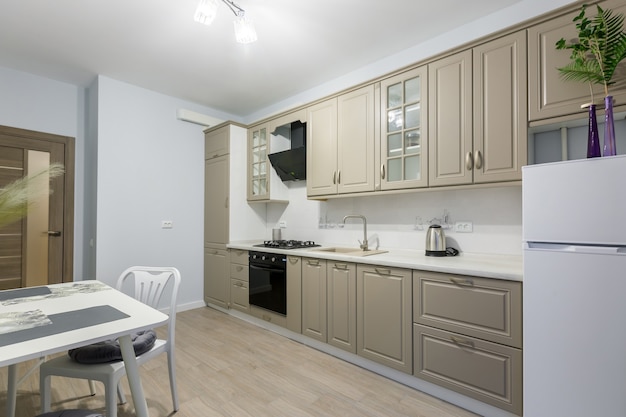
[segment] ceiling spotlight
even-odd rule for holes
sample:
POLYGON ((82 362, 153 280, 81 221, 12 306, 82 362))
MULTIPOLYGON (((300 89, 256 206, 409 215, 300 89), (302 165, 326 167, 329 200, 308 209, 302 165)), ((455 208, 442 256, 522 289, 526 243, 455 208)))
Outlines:
MULTIPOLYGON (((257 40, 257 34, 253 22, 245 17, 245 10, 230 0, 220 0, 225 4, 227 5, 236 17, 234 21, 234 26, 236 41, 244 44, 254 42, 257 40)), ((212 23, 216 16, 219 5, 219 0, 200 0, 195 13, 194 18, 195 21, 209 26, 212 23)))

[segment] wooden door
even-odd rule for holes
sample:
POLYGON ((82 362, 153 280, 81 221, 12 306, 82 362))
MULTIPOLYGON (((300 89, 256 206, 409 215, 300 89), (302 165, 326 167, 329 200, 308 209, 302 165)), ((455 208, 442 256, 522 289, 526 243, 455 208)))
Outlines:
POLYGON ((50 181, 50 196, 33 203, 27 215, 24 219, 0 228, 0 290, 73 281, 73 211, 74 189, 74 138, 0 126, 0 187, 4 187, 16 179, 41 171, 52 163, 64 164, 65 174, 50 181))

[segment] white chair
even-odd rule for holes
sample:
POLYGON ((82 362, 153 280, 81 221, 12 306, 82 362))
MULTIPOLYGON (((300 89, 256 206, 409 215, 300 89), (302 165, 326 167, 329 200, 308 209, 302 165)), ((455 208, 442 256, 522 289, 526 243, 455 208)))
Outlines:
MULTIPOLYGON (((179 410, 175 372, 175 359, 174 355, 175 339, 176 300, 181 278, 178 269, 170 267, 150 267, 137 266, 126 269, 119 278, 116 287, 120 291, 127 280, 134 278, 134 298, 157 309, 160 300, 166 287, 171 289, 167 340, 157 339, 153 347, 147 352, 137 357, 138 366, 161 353, 166 352, 168 361, 170 385, 174 411, 179 410)), ((40 368, 40 388, 42 412, 50 412, 51 394, 51 375, 100 381, 104 384, 105 390, 106 413, 107 417, 117 417, 116 391, 122 404, 126 401, 120 385, 120 380, 125 374, 124 361, 99 364, 82 364, 74 361, 67 354, 44 362, 40 368)), ((89 382, 94 395, 93 384, 89 382)))

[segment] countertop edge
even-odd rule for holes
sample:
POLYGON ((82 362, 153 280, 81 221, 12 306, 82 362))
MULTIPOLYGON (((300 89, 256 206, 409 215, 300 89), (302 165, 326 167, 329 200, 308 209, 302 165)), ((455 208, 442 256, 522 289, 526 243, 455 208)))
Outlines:
POLYGON ((467 253, 463 252, 454 257, 427 257, 422 251, 398 249, 391 249, 384 253, 368 256, 356 256, 326 252, 318 250, 329 247, 346 245, 324 245, 314 248, 292 249, 279 249, 253 246, 260 241, 232 242, 226 245, 228 249, 250 250, 287 255, 356 263, 446 273, 523 282, 523 267, 521 255, 511 255, 476 253, 467 253))

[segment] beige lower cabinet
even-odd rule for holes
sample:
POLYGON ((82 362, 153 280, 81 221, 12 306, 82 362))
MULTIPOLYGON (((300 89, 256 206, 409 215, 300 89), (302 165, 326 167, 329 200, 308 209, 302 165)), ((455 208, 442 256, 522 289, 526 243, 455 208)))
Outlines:
POLYGON ((204 290, 205 302, 213 304, 223 308, 229 308, 230 296, 230 270, 229 253, 225 246, 221 247, 219 245, 205 247, 204 266, 204 290))
POLYGON ((287 256, 287 319, 286 328, 294 332, 301 333, 302 331, 302 258, 295 256, 287 256))
POLYGON ((413 370, 412 337, 412 275, 411 270, 397 268, 379 267, 371 265, 357 264, 357 354, 361 356, 395 369, 411 374, 413 370))
POLYGON ((248 252, 244 250, 234 249, 230 249, 230 280, 231 286, 230 290, 231 308, 239 310, 248 313, 250 309, 249 301, 248 252))
POLYGON ((414 375, 420 378, 521 416, 522 404, 522 350, 426 326, 414 324, 414 375))
POLYGON ((519 415, 522 408, 522 282, 419 271, 413 271, 414 366, 415 376, 519 415))
POLYGON ((322 259, 302 258, 302 334, 322 342, 327 342, 327 268, 326 270, 327 261, 322 259))
POLYGON ((331 345, 355 354, 357 353, 356 332, 356 264, 327 260, 327 334, 328 332, 327 341, 331 345))

